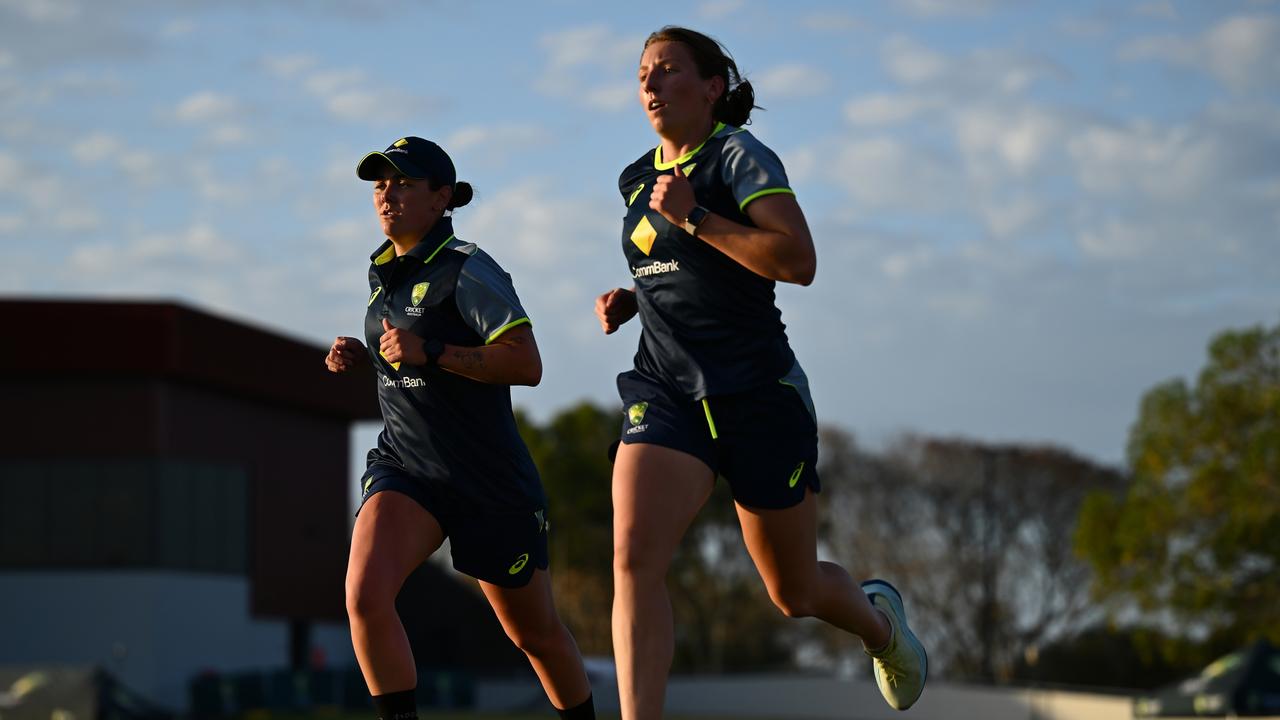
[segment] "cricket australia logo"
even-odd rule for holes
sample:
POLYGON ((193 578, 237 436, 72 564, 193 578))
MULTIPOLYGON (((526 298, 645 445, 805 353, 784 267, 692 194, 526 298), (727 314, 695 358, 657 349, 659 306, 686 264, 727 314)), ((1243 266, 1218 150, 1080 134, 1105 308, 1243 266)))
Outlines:
POLYGON ((426 294, 430 286, 430 282, 422 282, 413 286, 410 298, 412 305, 404 307, 406 314, 416 317, 422 317, 424 309, 420 305, 426 294))
POLYGON ((647 429, 647 424, 642 424, 648 407, 648 402, 639 402, 630 406, 627 411, 627 417, 632 426, 626 430, 628 435, 643 432, 647 429))

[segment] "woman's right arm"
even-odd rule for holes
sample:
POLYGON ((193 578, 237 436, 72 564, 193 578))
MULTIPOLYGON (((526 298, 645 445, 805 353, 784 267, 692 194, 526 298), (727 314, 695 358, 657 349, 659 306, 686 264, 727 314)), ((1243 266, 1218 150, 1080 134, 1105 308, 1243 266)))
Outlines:
POLYGON ((355 368, 367 358, 367 354, 363 345, 358 339, 351 337, 337 337, 325 359, 326 366, 330 372, 339 373, 348 371, 355 368))
POLYGON ((616 288, 598 297, 595 304, 595 313, 601 324, 605 334, 610 334, 616 331, 620 325, 626 322, 636 315, 638 309, 634 289, 616 288))

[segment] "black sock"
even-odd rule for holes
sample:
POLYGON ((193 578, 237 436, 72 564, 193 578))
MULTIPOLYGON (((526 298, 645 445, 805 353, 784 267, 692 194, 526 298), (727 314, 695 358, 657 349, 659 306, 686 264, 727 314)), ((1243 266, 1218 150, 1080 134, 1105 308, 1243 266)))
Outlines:
POLYGON ((557 710, 562 720, 596 720, 593 702, 593 696, 589 695, 585 701, 575 707, 562 710, 557 710))
POLYGON ((400 691, 371 697, 379 720, 418 720, 415 698, 415 689, 400 691))

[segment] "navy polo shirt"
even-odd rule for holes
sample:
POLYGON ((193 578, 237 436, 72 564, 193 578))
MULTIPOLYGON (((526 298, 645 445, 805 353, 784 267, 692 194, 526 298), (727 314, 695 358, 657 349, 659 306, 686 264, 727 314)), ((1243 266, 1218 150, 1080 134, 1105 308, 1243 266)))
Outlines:
POLYGON ((739 392, 779 381, 791 369, 794 359, 775 300, 775 282, 754 273, 714 247, 693 237, 648 207, 649 199, 657 177, 672 173, 677 161, 692 185, 697 202, 710 211, 743 225, 754 227, 745 209, 756 198, 775 193, 793 194, 779 158, 747 131, 720 123, 704 143, 678 159, 663 161, 660 145, 627 167, 619 177, 619 189, 627 206, 621 241, 634 281, 643 328, 634 368, 694 399, 739 392))
POLYGON ((465 506, 500 512, 544 509, 545 499, 535 464, 517 430, 507 385, 482 383, 442 369, 388 362, 379 351, 383 319, 422 338, 437 338, 450 345, 473 347, 491 343, 512 327, 530 322, 519 301, 509 275, 476 245, 463 242, 454 237, 451 220, 444 216, 414 248, 398 258, 389 239, 372 254, 369 272, 370 292, 364 330, 366 345, 377 376, 378 394, 385 426, 367 463, 392 466, 465 506))

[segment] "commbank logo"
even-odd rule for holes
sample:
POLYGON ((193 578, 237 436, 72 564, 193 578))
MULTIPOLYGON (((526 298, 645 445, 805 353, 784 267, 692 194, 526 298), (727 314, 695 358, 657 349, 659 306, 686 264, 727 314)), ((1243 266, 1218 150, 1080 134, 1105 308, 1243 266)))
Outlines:
POLYGON ((680 269, 678 260, 670 261, 657 261, 645 266, 631 268, 632 274, 634 278, 646 277, 671 272, 678 272, 680 269))

